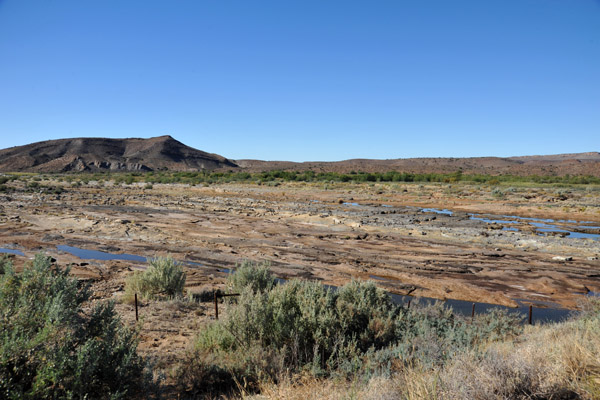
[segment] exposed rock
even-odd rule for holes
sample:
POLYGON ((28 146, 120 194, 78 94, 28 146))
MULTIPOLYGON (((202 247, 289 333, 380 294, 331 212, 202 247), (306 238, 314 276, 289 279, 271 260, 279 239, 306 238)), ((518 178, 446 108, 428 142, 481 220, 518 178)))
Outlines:
POLYGON ((0 171, 13 172, 63 172, 106 171, 148 171, 159 170, 190 171, 211 170, 221 168, 238 168, 237 164, 221 156, 204 152, 185 145, 169 136, 162 136, 148 139, 133 138, 129 139, 85 138, 51 140, 0 150, 0 171))
POLYGON ((554 260, 559 261, 572 261, 573 259, 573 257, 569 256, 563 257, 565 256, 556 256, 551 258, 554 260))

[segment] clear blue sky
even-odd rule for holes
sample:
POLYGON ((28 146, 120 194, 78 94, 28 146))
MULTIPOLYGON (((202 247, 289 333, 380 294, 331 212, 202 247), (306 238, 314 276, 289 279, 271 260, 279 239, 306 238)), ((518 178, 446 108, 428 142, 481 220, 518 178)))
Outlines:
POLYGON ((43 140, 73 137, 150 137, 169 134, 187 145, 234 159, 247 158, 296 161, 371 158, 498 156, 600 151, 600 0, 416 0, 410 1, 264 0, 135 1, 131 0, 0 0, 0 149, 43 140))

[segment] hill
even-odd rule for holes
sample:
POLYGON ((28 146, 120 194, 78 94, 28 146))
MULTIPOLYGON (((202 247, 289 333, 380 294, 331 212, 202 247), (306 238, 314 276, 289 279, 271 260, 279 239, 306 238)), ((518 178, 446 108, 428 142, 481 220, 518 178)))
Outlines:
POLYGON ((453 173, 461 170, 464 174, 509 174, 522 176, 529 175, 588 175, 600 177, 600 153, 594 152, 568 154, 509 157, 435 158, 414 158, 381 160, 369 159, 355 159, 331 162, 314 161, 310 162, 271 161, 243 159, 231 160, 219 155, 207 153, 185 145, 169 136, 162 136, 148 139, 133 138, 125 139, 86 138, 51 140, 0 150, 0 172, 83 172, 108 171, 159 171, 243 170, 249 172, 258 172, 278 170, 348 173, 352 171, 373 172, 395 171, 421 174, 432 173, 453 173))
POLYGON ((0 150, 0 171, 9 172, 45 172, 124 171, 146 171, 161 170, 184 171, 212 170, 220 168, 238 168, 236 163, 221 156, 204 152, 185 145, 169 136, 162 136, 148 139, 132 138, 126 139, 84 138, 51 140, 0 150))
POLYGON ((238 165, 248 171, 287 170, 301 171, 312 170, 316 172, 327 172, 348 173, 352 171, 373 172, 399 171, 413 173, 452 173, 460 170, 466 174, 510 174, 522 176, 527 175, 588 175, 600 177, 600 152, 588 152, 586 153, 514 157, 432 158, 415 158, 382 160, 362 159, 355 159, 333 162, 305 162, 299 163, 283 161, 237 160, 238 165))

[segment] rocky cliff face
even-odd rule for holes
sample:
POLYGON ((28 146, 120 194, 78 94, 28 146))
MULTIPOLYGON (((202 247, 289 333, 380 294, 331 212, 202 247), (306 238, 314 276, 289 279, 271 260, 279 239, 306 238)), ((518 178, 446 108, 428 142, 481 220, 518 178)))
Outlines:
POLYGON ((156 170, 189 171, 212 170, 222 168, 238 168, 236 163, 221 156, 204 152, 185 145, 169 136, 162 136, 148 139, 116 139, 94 138, 61 139, 41 142, 0 150, 0 171, 7 172, 51 172, 116 171, 151 171, 156 170))

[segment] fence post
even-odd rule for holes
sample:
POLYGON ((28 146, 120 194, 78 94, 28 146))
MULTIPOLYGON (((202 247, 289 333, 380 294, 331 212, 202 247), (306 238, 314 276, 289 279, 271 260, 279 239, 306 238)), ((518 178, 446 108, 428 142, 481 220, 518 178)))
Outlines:
POLYGON ((218 295, 217 291, 214 292, 214 296, 215 314, 215 319, 218 320, 218 295))
POLYGON ((138 316, 138 300, 137 293, 134 294, 135 306, 135 315, 136 321, 137 323, 139 319, 138 316))
POLYGON ((472 314, 471 316, 473 320, 475 313, 475 308, 476 304, 474 302, 472 305, 472 314))
POLYGON ((533 308, 531 304, 529 307, 529 325, 532 325, 532 320, 533 322, 532 315, 533 308))

